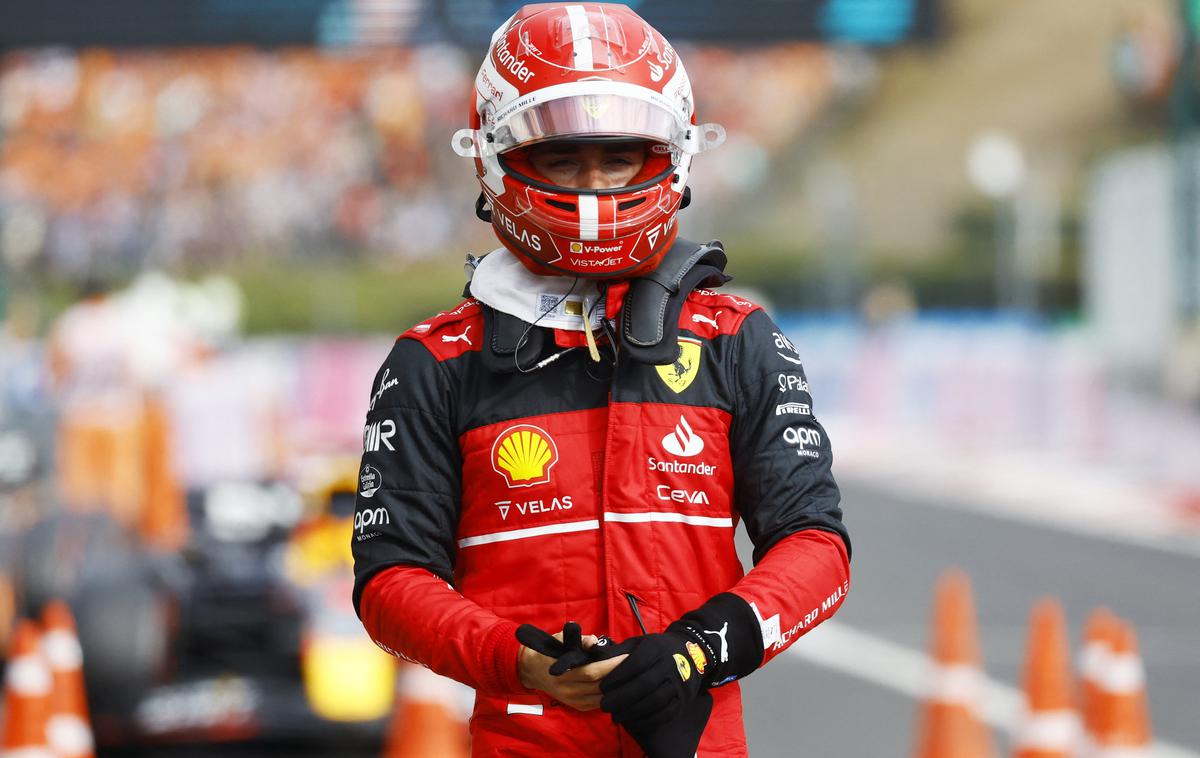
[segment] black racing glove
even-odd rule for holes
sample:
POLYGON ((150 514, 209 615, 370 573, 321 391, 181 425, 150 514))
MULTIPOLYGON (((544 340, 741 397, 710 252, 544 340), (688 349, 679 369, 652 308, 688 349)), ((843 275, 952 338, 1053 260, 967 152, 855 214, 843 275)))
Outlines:
POLYGON ((631 655, 601 681, 601 707, 629 732, 650 758, 690 758, 695 755, 714 703, 706 688, 719 686, 749 674, 760 666, 764 651, 758 617, 746 601, 731 593, 720 593, 669 626, 664 633, 634 637, 617 644, 603 636, 589 651, 582 650, 579 625, 569 621, 563 628, 563 643, 533 625, 522 625, 517 631, 518 640, 533 650, 557 659, 550 672, 557 676, 577 666, 627 653, 631 655), (691 675, 685 677, 675 656, 682 653, 686 658, 691 675), (663 703, 662 708, 640 707, 644 699, 663 703))
POLYGON ((574 668, 593 662, 610 658, 628 651, 621 646, 615 645, 610 638, 600 636, 594 646, 589 650, 582 649, 582 637, 580 624, 572 621, 565 624, 563 628, 563 640, 559 641, 553 636, 534 625, 524 624, 516 630, 516 637, 526 647, 556 660, 549 670, 552 676, 559 676, 574 668))
MULTIPOLYGON (((626 729, 649 758, 692 758, 695 754, 712 708, 712 697, 706 692, 701 692, 678 719, 662 725, 641 727, 626 725, 626 729)), ((644 638, 636 637, 619 644, 602 635, 590 650, 582 650, 579 625, 569 621, 564 627, 562 642, 539 628, 528 624, 518 627, 517 638, 527 647, 557 660, 549 671, 557 676, 578 666, 628 653, 644 638)))
POLYGON ((764 651, 758 616, 745 600, 732 593, 721 593, 669 625, 663 633, 632 638, 621 644, 633 646, 631 655, 601 682, 601 708, 634 734, 694 713, 688 706, 700 695, 708 696, 706 690, 748 675, 761 664, 764 651))
POLYGON ((601 708, 612 715, 614 722, 640 730, 674 720, 703 689, 703 674, 711 664, 706 653, 691 634, 673 624, 666 632, 635 637, 628 641, 633 645, 629 657, 601 681, 602 697, 601 708))

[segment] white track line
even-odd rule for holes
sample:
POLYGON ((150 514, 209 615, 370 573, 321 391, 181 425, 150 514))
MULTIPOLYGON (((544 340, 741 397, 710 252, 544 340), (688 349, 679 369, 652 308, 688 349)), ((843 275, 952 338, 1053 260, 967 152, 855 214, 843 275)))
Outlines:
MULTIPOLYGON (((900 693, 919 700, 924 698, 932 680, 932 662, 927 655, 871 634, 856 630, 844 624, 831 621, 825 623, 802 638, 787 651, 787 656, 820 666, 900 693)), ((983 680, 983 718, 990 725, 1011 734, 1018 728, 1023 697, 1020 690, 984 675, 983 680)), ((1168 742, 1154 741, 1151 753, 1152 758, 1200 758, 1200 753, 1168 742)))

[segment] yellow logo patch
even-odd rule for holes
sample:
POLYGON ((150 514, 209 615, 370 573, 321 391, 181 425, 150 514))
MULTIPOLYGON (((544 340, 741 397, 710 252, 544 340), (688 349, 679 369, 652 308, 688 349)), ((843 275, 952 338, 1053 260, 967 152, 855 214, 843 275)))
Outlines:
POLYGON ((493 445, 491 457, 494 470, 503 476, 509 487, 524 487, 549 483, 551 470, 559 458, 557 447, 550 435, 542 429, 532 425, 523 424, 508 428, 497 437, 493 445))
POLYGON ((677 668, 682 680, 685 681, 689 680, 691 675, 691 667, 686 657, 677 653, 673 655, 677 668))
POLYGON ((700 646, 693 642, 686 642, 686 648, 691 658, 697 672, 703 676, 706 666, 706 657, 700 646))
POLYGON ((691 385, 698 373, 702 354, 700 341, 688 338, 680 338, 678 343, 680 348, 680 352, 674 363, 655 367, 660 377, 669 388, 676 393, 681 393, 691 385))
POLYGON ((580 98, 583 110, 593 119, 598 120, 602 118, 609 110, 611 103, 609 99, 603 99, 593 95, 580 98))

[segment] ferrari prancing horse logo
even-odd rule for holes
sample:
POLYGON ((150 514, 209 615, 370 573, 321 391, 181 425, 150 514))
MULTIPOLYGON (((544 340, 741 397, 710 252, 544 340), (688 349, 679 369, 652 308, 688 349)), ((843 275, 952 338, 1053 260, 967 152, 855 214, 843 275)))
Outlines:
POLYGON ((681 393, 691 385, 698 373, 701 359, 701 344, 699 340, 687 338, 680 338, 678 342, 680 348, 680 352, 674 363, 655 367, 660 377, 669 388, 676 393, 681 393))

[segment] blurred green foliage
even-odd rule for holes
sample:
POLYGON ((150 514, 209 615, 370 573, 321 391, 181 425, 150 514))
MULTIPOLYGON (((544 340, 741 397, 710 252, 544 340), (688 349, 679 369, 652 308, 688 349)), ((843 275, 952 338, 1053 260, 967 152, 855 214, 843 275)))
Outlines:
POLYGON ((336 264, 332 261, 315 264, 227 271, 242 289, 245 298, 243 324, 246 333, 315 332, 330 334, 399 333, 442 310, 450 309, 459 302, 465 281, 461 261, 455 259, 435 260, 402 268, 384 269, 362 264, 336 264))
MULTIPOLYGON (((776 239, 736 239, 725 246, 731 258, 726 272, 734 274, 734 285, 758 290, 777 309, 809 312, 833 310, 857 310, 863 296, 873 287, 882 283, 899 283, 909 288, 919 309, 978 310, 996 308, 995 265, 995 215, 985 206, 964 206, 954 219, 950 246, 918 261, 900 254, 865 255, 860 251, 849 250, 831 253, 786 246, 776 239)), ((1056 264, 1039 270, 1035 285, 1038 314, 1051 321, 1077 318, 1082 304, 1079 278, 1081 250, 1079 221, 1073 216, 1065 216, 1059 226, 1061 249, 1056 264)))
MULTIPOLYGON (((900 256, 867 256, 851 251, 829 254, 793 245, 782 239, 748 237, 728 240, 729 272, 734 275, 733 285, 760 293, 773 308, 782 311, 857 311, 863 295, 878 283, 904 284, 910 291, 921 309, 984 309, 994 307, 994 217, 982 207, 964 207, 954 222, 953 245, 938 254, 916 261, 900 256)), ((403 266, 388 266, 359 257, 329 257, 271 267, 258 262, 227 266, 220 272, 234 279, 244 295, 242 324, 245 334, 397 334, 440 311, 460 303, 465 282, 460 255, 447 254, 403 266)), ((1039 313, 1053 322, 1076 317, 1080 308, 1078 223, 1071 217, 1061 223, 1062 254, 1055 269, 1042 271, 1036 287, 1039 313)), ((52 279, 25 276, 20 282, 8 282, 14 294, 22 292, 38 300, 39 331, 47 328, 55 316, 79 296, 79 286, 52 279)), ((130 276, 115 276, 108 283, 117 289, 126 285, 130 276)))

